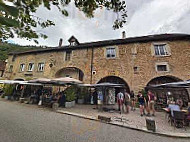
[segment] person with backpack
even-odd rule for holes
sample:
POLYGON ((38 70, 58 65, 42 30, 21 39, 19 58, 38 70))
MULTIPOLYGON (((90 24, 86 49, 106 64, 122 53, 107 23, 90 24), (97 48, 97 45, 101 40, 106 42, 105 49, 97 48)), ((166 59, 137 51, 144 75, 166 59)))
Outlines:
POLYGON ((138 100, 140 108, 140 115, 143 116, 144 112, 145 100, 144 96, 140 90, 138 93, 138 97, 137 95, 138 99, 138 100))
POLYGON ((129 92, 128 94, 125 90, 124 98, 124 102, 126 110, 126 113, 129 113, 129 107, 130 101, 130 97, 129 92))
POLYGON ((130 93, 131 107, 131 111, 135 111, 135 96, 134 91, 131 91, 130 93))
POLYGON ((123 107, 124 99, 124 94, 120 91, 117 95, 118 111, 119 109, 120 113, 123 112, 124 112, 124 105, 123 107))
POLYGON ((148 102, 150 110, 151 112, 152 110, 152 116, 155 116, 155 109, 154 104, 155 106, 155 99, 156 101, 155 96, 149 89, 148 93, 149 101, 148 102))

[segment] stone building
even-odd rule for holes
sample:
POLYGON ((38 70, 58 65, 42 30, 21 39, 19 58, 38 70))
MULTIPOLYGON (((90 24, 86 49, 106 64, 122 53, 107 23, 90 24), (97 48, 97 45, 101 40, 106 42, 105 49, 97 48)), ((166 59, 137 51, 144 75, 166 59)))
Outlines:
POLYGON ((2 78, 5 70, 6 64, 6 62, 4 61, 0 61, 0 78, 2 78))
POLYGON ((70 45, 66 46, 61 46, 62 40, 58 47, 15 53, 9 55, 4 78, 9 79, 20 79, 25 80, 38 78, 40 77, 51 78, 69 76, 81 80, 85 83, 89 83, 112 82, 125 84, 128 90, 133 90, 136 92, 144 87, 148 85, 155 84, 185 80, 190 80, 190 35, 182 34, 163 34, 159 35, 155 35, 111 40, 100 41, 87 43, 80 43, 73 35, 69 40, 70 45))

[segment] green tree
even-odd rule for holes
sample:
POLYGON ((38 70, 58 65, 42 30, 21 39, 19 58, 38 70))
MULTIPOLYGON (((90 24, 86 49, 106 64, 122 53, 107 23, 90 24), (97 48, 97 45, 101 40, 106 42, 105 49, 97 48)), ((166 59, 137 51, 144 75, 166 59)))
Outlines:
MULTIPOLYGON (((53 22, 49 19, 45 21, 34 15, 38 8, 42 5, 49 10, 51 10, 51 5, 53 5, 57 7, 59 11, 64 15, 62 16, 69 16, 69 14, 65 8, 65 6, 69 4, 72 0, 0 0, 0 39, 6 39, 11 37, 13 38, 14 37, 14 33, 20 38, 25 38, 29 40, 33 39, 37 44, 37 39, 41 37, 42 38, 47 38, 46 34, 38 33, 35 29, 34 31, 35 27, 48 28, 46 27, 53 26, 54 24, 54 22, 53 22), (8 5, 5 1, 11 2, 12 6, 8 5)), ((94 15, 94 11, 99 8, 105 7, 106 9, 117 13, 118 15, 114 23, 113 24, 113 28, 116 29, 123 27, 124 23, 126 23, 127 14, 126 13, 126 5, 124 0, 74 0, 75 4, 75 6, 87 16, 87 17, 92 18, 94 15)))

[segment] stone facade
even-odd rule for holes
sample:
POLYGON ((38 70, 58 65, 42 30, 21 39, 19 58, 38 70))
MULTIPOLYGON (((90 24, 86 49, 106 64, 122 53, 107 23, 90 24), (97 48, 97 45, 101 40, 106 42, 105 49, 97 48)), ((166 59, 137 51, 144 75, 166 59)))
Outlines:
MULTIPOLYGON (((144 87, 153 79, 159 77, 165 76, 169 78, 175 78, 179 80, 190 80, 190 73, 189 75, 190 68, 190 39, 188 34, 188 39, 175 39, 171 40, 163 39, 155 40, 153 39, 148 41, 146 40, 140 42, 136 41, 125 43, 114 43, 106 45, 101 45, 94 47, 89 46, 84 48, 72 47, 63 47, 58 50, 54 50, 54 49, 43 52, 28 52, 20 54, 9 55, 8 61, 5 73, 4 78, 9 79, 22 79, 27 80, 41 77, 52 78, 59 77, 55 75, 60 73, 60 76, 64 76, 66 74, 59 72, 65 68, 75 68, 83 72, 83 79, 84 83, 97 83, 103 78, 110 76, 115 76, 120 78, 127 83, 130 89, 136 92, 144 87), (159 56, 155 55, 155 45, 163 45, 167 47, 167 55, 163 56, 159 56), (116 53, 116 57, 112 58, 107 58, 106 56, 107 52, 105 51, 110 47, 115 48, 116 53), (157 71, 157 65, 167 65, 167 71, 157 71), (44 71, 38 71, 38 63, 42 62, 45 64, 44 71), (34 63, 34 70, 31 72, 27 71, 28 65, 30 62, 34 63), (64 60, 68 50, 71 51, 71 58, 68 62, 64 60), (20 64, 25 64, 25 70, 21 72, 20 69, 20 64), (12 71, 10 71, 10 66, 13 65, 12 71)), ((77 74, 72 73, 71 77, 78 78, 77 74)))

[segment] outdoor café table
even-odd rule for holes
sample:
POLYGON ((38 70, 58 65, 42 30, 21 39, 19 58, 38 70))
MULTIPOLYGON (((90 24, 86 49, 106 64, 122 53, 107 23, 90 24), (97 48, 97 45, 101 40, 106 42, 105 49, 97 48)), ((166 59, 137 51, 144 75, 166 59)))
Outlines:
MULTIPOLYGON (((170 112, 171 112, 169 108, 161 108, 166 112, 165 117, 165 118, 169 118, 170 112)), ((184 109, 180 110, 186 114, 188 114, 188 110, 186 109, 184 109)))
POLYGON ((170 114, 170 109, 168 108, 162 108, 165 112, 165 118, 168 118, 170 114))

